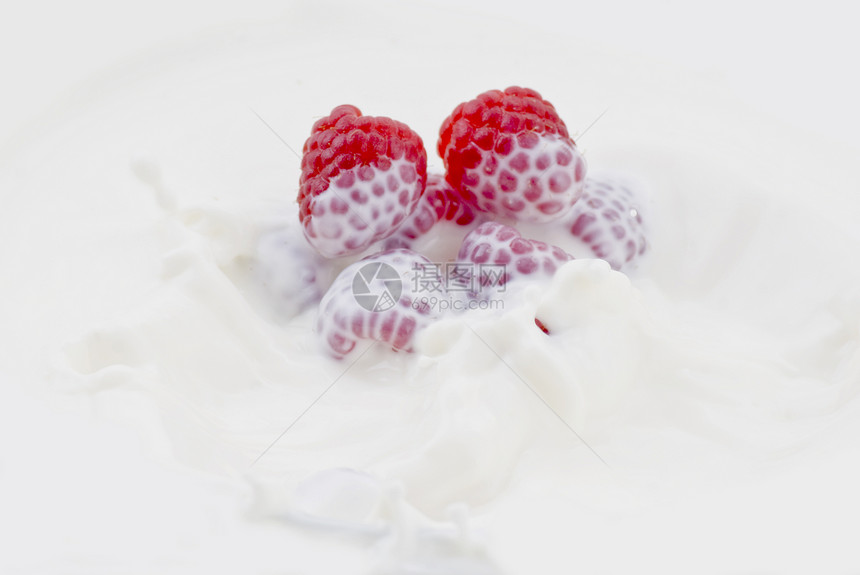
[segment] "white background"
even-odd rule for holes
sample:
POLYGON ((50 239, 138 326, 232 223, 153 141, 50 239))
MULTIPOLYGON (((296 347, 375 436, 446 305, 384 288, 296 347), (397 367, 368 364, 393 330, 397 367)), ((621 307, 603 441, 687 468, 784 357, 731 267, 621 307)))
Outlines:
MULTIPOLYGON (((589 42, 723 76, 739 98, 764 115, 772 115, 800 129, 835 138, 853 146, 860 125, 860 80, 856 71, 860 43, 853 4, 843 1, 789 2, 761 1, 685 2, 670 0, 639 2, 474 1, 438 0, 435 5, 452 13, 487 11, 554 36, 589 42)), ((279 2, 271 0, 249 0, 242 2, 205 2, 198 0, 131 2, 120 3, 92 0, 70 3, 55 0, 26 3, 7 3, 0 13, 0 68, 3 80, 0 102, 0 141, 27 128, 26 120, 71 96, 82 82, 160 46, 187 42, 237 23, 257 23, 284 13, 302 2, 279 2)), ((480 38, 493 30, 475 30, 475 46, 480 47, 480 38)), ((404 21, 403 27, 417 26, 421 23, 404 21)))

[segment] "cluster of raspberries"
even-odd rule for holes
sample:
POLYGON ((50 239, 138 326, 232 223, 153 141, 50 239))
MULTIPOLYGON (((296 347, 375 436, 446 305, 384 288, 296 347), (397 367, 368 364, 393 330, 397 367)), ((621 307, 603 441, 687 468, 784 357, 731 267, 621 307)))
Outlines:
POLYGON ((341 105, 315 123, 304 145, 298 198, 299 215, 306 239, 325 259, 359 258, 341 272, 319 304, 318 330, 334 357, 344 357, 363 339, 382 341, 396 350, 411 350, 415 334, 440 314, 440 310, 419 302, 415 294, 401 288, 414 284, 403 279, 436 265, 413 249, 418 240, 441 229, 440 221, 470 227, 455 259, 467 270, 490 264, 502 272, 488 277, 464 278, 473 285, 466 297, 483 298, 491 280, 496 288, 518 278, 550 277, 560 265, 573 258, 565 250, 535 239, 524 238, 515 227, 520 222, 537 224, 569 233, 619 270, 646 251, 646 244, 636 198, 629 188, 614 182, 586 178, 586 162, 552 104, 533 90, 513 86, 503 91, 491 90, 457 106, 441 125, 437 150, 445 165, 445 174, 427 174, 427 153, 420 137, 404 123, 385 117, 366 116, 352 105, 341 105), (398 278, 386 277, 382 270, 393 270, 401 277, 396 299, 390 292, 398 278))

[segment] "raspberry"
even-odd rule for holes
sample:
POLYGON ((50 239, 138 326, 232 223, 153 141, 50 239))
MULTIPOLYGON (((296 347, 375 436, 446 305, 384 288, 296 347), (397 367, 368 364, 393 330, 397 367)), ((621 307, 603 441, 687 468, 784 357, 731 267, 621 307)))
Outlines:
POLYGON ((458 261, 471 264, 473 274, 478 273, 477 285, 483 291, 491 287, 502 287, 512 280, 522 277, 551 277, 559 266, 572 259, 572 256, 560 248, 541 241, 523 238, 515 228, 495 222, 484 222, 465 237, 458 254, 458 261))
POLYGON ((295 316, 300 312, 318 303, 327 279, 327 271, 323 258, 301 238, 298 229, 294 227, 288 227, 265 234, 258 240, 255 256, 250 266, 250 270, 256 279, 255 285, 261 288, 261 293, 267 295, 273 309, 286 318, 295 316))
POLYGON ((307 239, 323 256, 331 258, 360 253, 373 243, 389 236, 413 210, 424 188, 426 180, 426 152, 419 136, 404 124, 385 117, 364 116, 355 106, 341 105, 314 124, 311 135, 304 145, 298 199, 300 206, 299 216, 307 239))
POLYGON ((442 124, 437 149, 447 168, 447 180, 462 196, 466 202, 480 210, 522 221, 545 222, 560 218, 576 201, 581 193, 586 171, 586 164, 553 106, 534 91, 526 88, 510 87, 503 91, 494 90, 483 93, 473 100, 460 104, 442 124))
POLYGON ((386 249, 411 246, 416 239, 428 233, 437 222, 443 220, 452 221, 459 225, 469 225, 475 220, 474 210, 468 205, 461 201, 460 197, 450 186, 441 175, 434 174, 429 176, 424 192, 415 209, 397 229, 395 233, 386 240, 385 245, 386 249))
POLYGON ((535 318, 534 321, 536 326, 544 333, 548 335, 552 334, 551 333, 550 331, 543 322, 539 318, 535 318))
POLYGON ((375 340, 387 343, 395 350, 411 351, 415 334, 435 318, 436 312, 426 303, 420 302, 414 295, 414 281, 418 272, 425 266, 433 266, 425 257, 409 250, 397 249, 381 252, 365 258, 345 268, 337 277, 319 304, 317 330, 333 356, 341 359, 355 349, 358 340, 375 340))
POLYGON ((640 202, 629 186, 613 180, 587 178, 583 196, 564 217, 559 223, 568 229, 570 233, 588 245, 596 257, 607 261, 613 269, 620 270, 631 265, 635 260, 646 252, 647 244, 641 211, 640 202))

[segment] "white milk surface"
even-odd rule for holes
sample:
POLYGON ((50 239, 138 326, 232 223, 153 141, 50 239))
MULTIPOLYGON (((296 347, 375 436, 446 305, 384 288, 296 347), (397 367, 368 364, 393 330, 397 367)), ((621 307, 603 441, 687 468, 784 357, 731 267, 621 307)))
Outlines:
MULTIPOLYGON (((369 574, 764 573, 856 573, 860 474, 860 248, 857 149, 845 135, 859 120, 839 94, 829 100, 808 84, 841 75, 831 59, 810 63, 791 50, 789 25, 772 28, 773 52, 758 47, 749 58, 776 72, 770 85, 746 67, 714 68, 706 62, 743 62, 736 50, 722 60, 706 49, 718 42, 705 14, 678 13, 670 25, 654 14, 608 10, 589 27, 591 11, 537 4, 527 18, 503 1, 494 12, 445 4, 345 6, 295 3, 271 16, 217 26, 116 63, 11 132, 0 152, 2 296, 0 300, 0 570, 4 573, 311 573, 369 574), (302 237, 295 204, 301 146, 315 120, 343 102, 406 122, 424 138, 432 170, 442 168, 434 149, 439 125, 456 104, 490 88, 531 86, 556 105, 593 170, 627 174, 647 189, 648 256, 625 276, 599 261, 580 257, 561 268, 550 285, 511 294, 500 313, 473 312, 440 320, 421 335, 414 355, 366 345, 341 362, 326 357, 314 331, 316 302, 346 260, 321 265, 302 237), (793 94, 796 116, 777 93, 791 84, 785 57, 812 71, 793 94), (550 338, 533 325, 536 314, 553 330, 550 338), (637 18, 656 27, 650 35, 630 23, 637 18), (666 36, 698 46, 687 53, 666 36), (635 49, 652 37, 651 50, 635 49)), ((755 11, 734 29, 733 8, 712 18, 748 41, 767 19, 755 11)), ((818 54, 841 54, 839 17, 828 15, 818 54)), ((435 258, 453 258, 462 230, 446 228, 452 239, 429 246, 435 258)), ((564 244, 542 227, 522 232, 564 244)), ((806 22, 802 12, 789 10, 790 23, 806 22)))

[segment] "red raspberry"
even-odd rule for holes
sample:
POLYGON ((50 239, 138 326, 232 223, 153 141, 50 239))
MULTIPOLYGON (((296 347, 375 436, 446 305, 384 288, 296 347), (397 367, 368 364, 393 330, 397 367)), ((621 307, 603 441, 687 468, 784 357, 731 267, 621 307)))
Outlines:
POLYGON ((572 256, 560 248, 541 241, 523 238, 515 228, 495 222, 485 222, 471 232, 465 237, 458 254, 458 261, 472 265, 472 273, 478 274, 477 287, 484 291, 491 287, 502 287, 512 280, 522 277, 551 277, 559 266, 572 259, 572 256))
POLYGON ((375 340, 389 344, 395 350, 411 351, 415 334, 433 320, 438 313, 425 302, 421 302, 415 297, 417 280, 421 277, 419 273, 435 265, 421 255, 406 249, 396 249, 378 253, 351 264, 340 273, 320 302, 316 328, 333 356, 340 358, 352 352, 360 339, 375 340))
POLYGON ((563 218, 558 222, 591 248, 596 257, 607 261, 613 269, 620 270, 630 265, 648 249, 641 210, 641 203, 629 186, 613 180, 587 178, 583 196, 563 218))
POLYGON ((553 106, 534 91, 526 88, 510 87, 504 91, 492 90, 479 95, 476 99, 460 104, 442 125, 437 148, 446 166, 448 182, 463 196, 465 201, 480 210, 522 221, 545 222, 561 217, 576 201, 581 193, 586 171, 586 164, 553 106))
POLYGON ((428 233, 436 223, 443 220, 452 221, 459 225, 469 225, 475 220, 475 214, 473 208, 462 201, 459 195, 450 186, 441 175, 433 174, 428 176, 426 187, 415 209, 406 219, 396 231, 385 243, 386 249, 401 247, 410 247, 416 239, 428 233))
POLYGON ((300 216, 306 238, 325 257, 338 257, 361 252, 375 242, 389 236, 415 207, 426 181, 426 152, 419 136, 404 124, 385 117, 363 116, 357 107, 342 104, 314 124, 310 138, 304 143, 299 194, 300 216))

